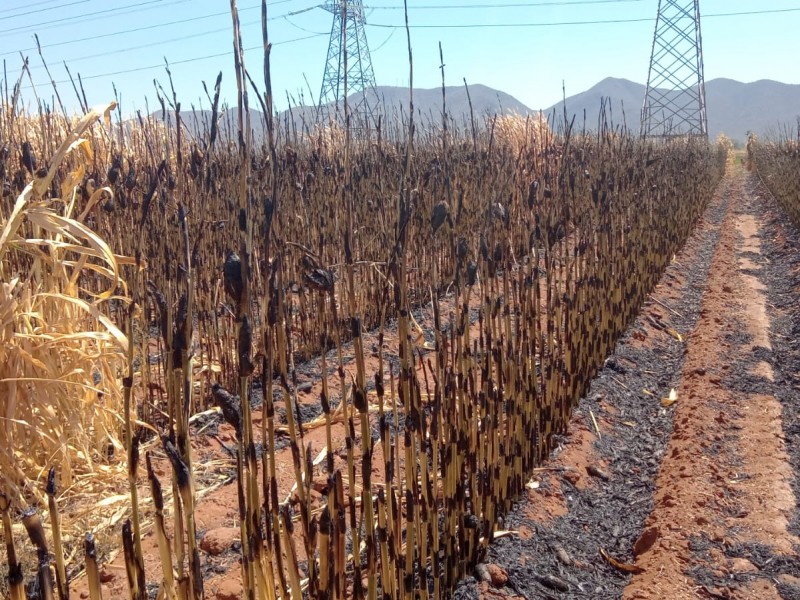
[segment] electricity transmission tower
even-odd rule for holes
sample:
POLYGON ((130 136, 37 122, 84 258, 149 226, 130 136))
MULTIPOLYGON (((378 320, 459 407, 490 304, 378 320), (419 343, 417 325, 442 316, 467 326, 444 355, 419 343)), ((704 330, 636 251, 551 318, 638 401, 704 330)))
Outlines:
POLYGON ((366 22, 362 0, 326 0, 321 7, 333 14, 333 20, 325 69, 319 99, 319 113, 323 111, 326 104, 332 103, 332 110, 336 110, 338 104, 346 96, 361 91, 361 96, 354 105, 349 106, 350 112, 358 118, 371 120, 372 114, 370 100, 376 97, 374 90, 376 84, 364 26, 366 22))
POLYGON ((646 93, 641 115, 641 136, 663 137, 682 136, 708 136, 707 123, 699 0, 659 0, 646 93))

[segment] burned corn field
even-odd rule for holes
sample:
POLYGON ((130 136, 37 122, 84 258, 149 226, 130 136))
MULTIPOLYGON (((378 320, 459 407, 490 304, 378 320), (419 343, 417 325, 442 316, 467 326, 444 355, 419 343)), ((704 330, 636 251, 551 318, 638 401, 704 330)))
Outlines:
MULTIPOLYGON (((564 431, 575 404, 691 229, 721 175, 725 155, 701 142, 650 143, 609 131, 599 135, 561 134, 520 124, 514 144, 493 137, 491 119, 474 138, 458 128, 419 136, 409 162, 409 141, 402 131, 377 132, 373 138, 343 140, 325 129, 303 134, 276 128, 274 149, 251 146, 243 153, 219 140, 179 136, 181 112, 166 111, 161 122, 144 120, 130 133, 100 122, 87 131, 85 155, 57 156, 71 134, 57 114, 24 120, 25 143, 51 165, 44 177, 32 180, 10 151, 5 169, 27 187, 10 186, 4 269, 7 275, 36 271, 52 297, 39 287, 29 302, 84 302, 95 327, 108 323, 102 347, 90 336, 70 351, 86 353, 87 369, 112 368, 76 395, 64 384, 48 381, 80 427, 68 427, 32 403, 16 410, 3 453, 6 513, 22 503, 43 508, 32 468, 53 467, 67 483, 100 469, 128 479, 124 555, 134 596, 145 597, 152 574, 145 573, 140 540, 146 520, 158 534, 164 593, 200 598, 203 582, 194 513, 199 414, 213 420, 218 411, 234 432, 226 458, 236 475, 244 589, 247 596, 440 597, 486 552, 498 520, 526 483, 526 475, 547 457, 553 435, 564 431), (99 410, 114 414, 100 435, 99 410), (90 178, 96 189, 87 200, 81 196, 90 178), (310 369, 320 378, 300 385, 310 369)), ((35 378, 57 357, 45 330, 74 324, 29 323, 28 348, 8 348, 35 378)), ((83 563, 83 539, 71 536, 54 553, 83 563)), ((18 393, 40 397, 34 385, 18 393)), ((9 287, 7 301, 24 292, 9 287)))
MULTIPOLYGON (((246 71, 234 12, 238 104, 227 112, 219 107, 219 77, 208 98, 213 110, 194 116, 174 94, 159 88, 160 112, 126 121, 116 101, 73 120, 42 105, 34 113, 4 102, 0 119, 2 321, 0 495, 5 551, 0 590, 11 599, 60 597, 203 598, 221 572, 235 572, 241 596, 248 599, 447 598, 485 560, 503 520, 570 425, 572 413, 700 219, 725 171, 729 148, 699 138, 643 139, 609 126, 590 132, 556 119, 483 115, 416 129, 412 116, 359 128, 345 122, 297 123, 272 118, 269 70, 261 92, 246 71), (253 137, 246 88, 264 110, 263 136, 253 137), (209 540, 224 525, 203 506, 223 507, 229 542, 209 540)), ((797 221, 798 200, 789 175, 798 151, 790 141, 774 147, 753 141, 751 159, 797 221)))

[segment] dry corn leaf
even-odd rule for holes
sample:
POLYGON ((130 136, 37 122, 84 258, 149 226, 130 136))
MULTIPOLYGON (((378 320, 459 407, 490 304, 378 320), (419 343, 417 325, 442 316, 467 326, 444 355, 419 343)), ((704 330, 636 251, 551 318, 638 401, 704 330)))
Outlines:
POLYGON ((95 206, 104 196, 105 193, 112 199, 114 198, 114 194, 111 188, 107 187, 102 187, 95 190, 92 194, 84 209, 77 219, 77 221, 82 222, 95 206))
POLYGON ((109 497, 108 497, 101 500, 95 504, 95 507, 98 508, 109 506, 120 502, 124 502, 128 501, 130 497, 129 494, 121 494, 109 497))
MULTIPOLYGON (((81 144, 74 144, 90 126, 96 122, 99 118, 110 119, 110 112, 116 108, 116 101, 92 109, 83 116, 59 147, 52 159, 45 177, 36 179, 27 186, 19 198, 23 200, 23 207, 31 193, 40 197, 46 193, 58 168, 67 154, 68 154, 81 144)), ((4 245, 4 241, 0 235, 0 248, 4 245)))
POLYGON ((418 347, 427 350, 435 350, 435 345, 429 342, 426 342, 423 328, 419 324, 416 320, 412 312, 408 312, 413 326, 416 330, 417 334, 414 340, 414 344, 418 347))
POLYGON ((71 143, 67 148, 66 153, 70 153, 79 148, 82 150, 84 157, 87 161, 91 161, 94 156, 90 143, 84 138, 78 138, 71 143))
MULTIPOLYGON (((114 254, 106 242, 90 229, 81 223, 77 221, 63 217, 49 210, 40 208, 30 208, 26 213, 28 220, 35 225, 58 236, 65 235, 77 242, 82 241, 86 242, 92 250, 92 255, 101 256, 113 273, 110 287, 104 292, 97 296, 104 299, 111 296, 115 290, 119 282, 118 278, 119 268, 114 254)), ((75 252, 80 253, 85 252, 82 244, 71 249, 75 252)))
POLYGON ((74 202, 76 198, 76 191, 85 174, 85 168, 83 165, 79 165, 75 170, 69 173, 62 183, 61 188, 61 194, 62 198, 70 197, 70 202, 67 206, 65 211, 64 216, 69 217, 74 206, 74 202))
POLYGON ((19 354, 23 359, 31 365, 45 372, 48 370, 47 366, 40 360, 36 358, 21 348, 18 349, 19 354))
POLYGON ((77 306, 100 322, 116 340, 123 351, 127 351, 128 347, 128 339, 114 324, 109 317, 101 313, 96 305, 88 303, 78 298, 68 296, 61 294, 56 294, 44 293, 40 296, 47 297, 51 297, 64 300, 77 306))

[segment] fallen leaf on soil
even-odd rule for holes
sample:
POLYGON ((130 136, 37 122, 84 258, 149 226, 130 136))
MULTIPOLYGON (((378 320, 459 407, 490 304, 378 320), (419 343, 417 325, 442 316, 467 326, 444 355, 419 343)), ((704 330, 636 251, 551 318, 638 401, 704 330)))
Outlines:
POLYGON ((536 480, 532 479, 525 486, 529 489, 538 489, 540 485, 540 482, 536 480))
POLYGON ((516 535, 518 535, 518 531, 514 530, 498 530, 494 532, 493 537, 495 540, 516 535))
POLYGON ((221 409, 216 406, 208 410, 192 415, 189 419, 189 424, 192 425, 198 421, 208 416, 219 414, 221 414, 221 409))
POLYGON ((199 369, 198 374, 204 374, 210 371, 213 373, 218 374, 222 372, 221 364, 215 362, 210 365, 204 365, 199 369))
POLYGON ((678 398, 677 391, 673 388, 670 392, 669 397, 665 398, 662 398, 661 402, 662 406, 667 407, 671 406, 677 402, 678 398))
POLYGON ((665 331, 674 337, 677 341, 682 342, 684 341, 683 336, 674 329, 672 328, 667 328, 665 331))
POLYGON ((126 497, 130 497, 126 494, 122 494, 106 498, 97 502, 94 506, 98 508, 108 506, 126 500, 126 497))
POLYGON ((623 424, 630 427, 636 427, 636 423, 634 422, 628 421, 624 421, 623 424))
POLYGON ((610 564, 617 569, 624 572, 636 574, 644 572, 644 569, 632 564, 620 562, 609 554, 604 548, 600 547, 599 550, 600 555, 610 564))
POLYGON ((649 390, 645 388, 645 389, 642 390, 644 394, 651 396, 654 396, 654 393, 649 390))

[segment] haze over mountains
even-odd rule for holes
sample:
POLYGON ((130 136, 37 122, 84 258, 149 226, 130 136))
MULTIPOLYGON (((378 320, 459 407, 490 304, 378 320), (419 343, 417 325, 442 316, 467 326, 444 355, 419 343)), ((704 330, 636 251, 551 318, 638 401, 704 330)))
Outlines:
MULTIPOLYGON (((777 132, 787 125, 795 129, 800 112, 800 85, 786 84, 770 80, 762 80, 750 83, 743 83, 729 79, 719 78, 706 82, 706 95, 709 136, 713 139, 722 132, 736 141, 745 142, 749 130, 761 136, 777 132)), ((576 121, 582 121, 584 109, 586 111, 587 127, 596 128, 601 100, 609 97, 615 124, 622 122, 623 107, 627 125, 638 132, 640 112, 646 90, 645 86, 625 79, 606 78, 588 90, 567 98, 566 103, 568 113, 577 115, 576 121)), ((549 108, 546 112, 554 110, 562 111, 564 106, 560 103, 549 108)))
MULTIPOLYGON (((712 140, 722 133, 739 142, 746 141, 748 130, 763 136, 780 131, 787 126, 795 129, 800 115, 800 86, 768 80, 744 83, 722 77, 706 82, 706 94, 709 134, 712 140)), ((624 123, 638 134, 641 109, 646 89, 644 85, 624 79, 606 78, 588 90, 566 98, 567 115, 576 117, 576 123, 582 127, 585 110, 587 128, 596 129, 602 101, 605 99, 615 125, 624 123)), ((473 111, 476 117, 505 113, 532 114, 539 111, 528 107, 509 94, 481 85, 469 85, 469 98, 464 86, 446 87, 447 111, 456 118, 469 115, 469 99, 472 103, 473 111)), ((428 119, 438 122, 441 118, 442 95, 441 88, 414 90, 414 106, 423 123, 428 119)), ((407 110, 408 92, 407 88, 380 86, 375 90, 384 107, 407 110)), ((553 113, 560 118, 564 113, 564 103, 559 103, 543 110, 546 116, 553 113)))
MULTIPOLYGON (((800 111, 800 86, 768 80, 746 83, 720 78, 706 82, 707 112, 710 138, 724 133, 737 142, 745 142, 748 130, 763 136, 776 133, 787 127, 796 129, 800 111)), ((646 86, 624 79, 606 78, 588 90, 566 98, 566 111, 569 118, 575 117, 576 126, 582 128, 585 115, 587 129, 596 129, 601 105, 604 100, 614 125, 624 124, 638 134, 640 114, 646 86)), ((468 123, 471 101, 473 114, 480 123, 487 116, 513 113, 524 115, 539 113, 508 94, 483 85, 474 84, 469 86, 453 86, 445 88, 448 113, 458 122, 468 123)), ((409 89, 402 87, 378 86, 375 91, 377 97, 369 99, 386 121, 400 122, 406 118, 409 100, 409 89)), ((414 105, 417 124, 422 127, 430 123, 437 124, 441 122, 442 88, 414 89, 414 105)), ((285 122, 293 122, 297 128, 316 122, 316 107, 296 107, 277 116, 285 122)), ((193 115, 184 110, 182 117, 190 132, 202 132, 210 116, 209 111, 198 111, 193 115)), ((235 132, 235 111, 228 111, 220 121, 221 132, 235 132)), ((263 115, 252 109, 251 122, 257 138, 263 134, 263 115)), ((546 116, 554 115, 560 119, 564 113, 564 102, 542 109, 546 116)), ((362 97, 360 93, 352 95, 349 102, 357 104, 362 97)), ((160 120, 160 111, 152 114, 160 120)))

